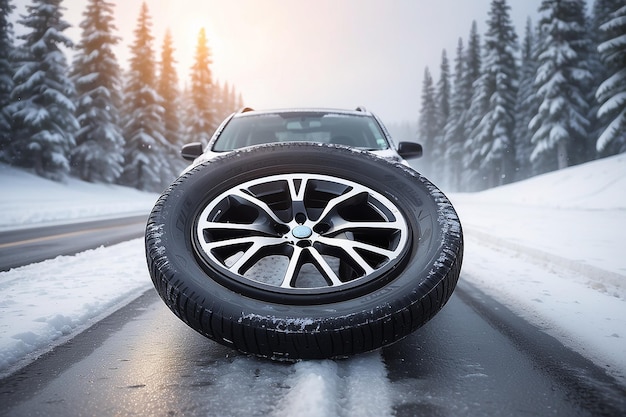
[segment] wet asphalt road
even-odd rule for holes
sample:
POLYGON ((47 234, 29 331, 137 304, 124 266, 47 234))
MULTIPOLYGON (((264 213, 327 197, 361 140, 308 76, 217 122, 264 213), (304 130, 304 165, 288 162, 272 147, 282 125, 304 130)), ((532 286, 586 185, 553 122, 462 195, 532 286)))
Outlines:
MULTIPOLYGON (((12 376, 0 381, 0 416, 108 416, 112 415, 197 416, 241 416, 264 415, 293 388, 288 383, 294 365, 258 359, 239 354, 200 336, 169 312, 154 291, 150 290, 135 301, 12 376)), ((626 413, 626 390, 593 364, 517 317, 473 288, 462 282, 447 306, 429 323, 407 338, 383 350, 380 356, 387 369, 386 382, 395 416, 618 416, 626 413)), ((337 372, 341 373, 353 359, 338 360, 337 372)), ((341 398, 328 398, 329 402, 339 402, 341 398)))
POLYGON ((0 232, 0 271, 6 271, 10 269, 31 263, 38 262, 61 255, 72 255, 84 250, 96 248, 103 245, 107 246, 143 236, 147 220, 147 215, 103 219, 73 223, 24 228, 0 232))
MULTIPOLYGON (((134 301, 11 376, 0 380, 0 416, 179 416, 240 416, 267 415, 293 388, 290 383, 296 365, 268 361, 245 356, 213 342, 191 330, 168 310, 151 289, 134 301)), ((426 325, 405 339, 380 351, 373 359, 383 362, 387 372, 386 378, 371 383, 385 385, 394 416, 626 416, 626 388, 598 367, 517 316, 464 281, 462 274, 459 285, 447 305, 426 325)), ((106 224, 88 224, 89 233, 82 225, 56 231, 60 239, 74 245, 84 237, 83 246, 95 247, 124 237, 110 237, 106 230, 142 235, 145 217, 106 224)), ((42 234, 21 235, 22 252, 39 251, 44 241, 52 257, 59 244, 51 229, 42 234)), ((339 379, 345 378, 355 358, 333 362, 339 379)), ((343 392, 339 392, 323 401, 341 404, 343 392)), ((22 258, 24 264, 44 254, 31 255, 22 258)), ((0 236, 3 256, 9 243, 0 236)))

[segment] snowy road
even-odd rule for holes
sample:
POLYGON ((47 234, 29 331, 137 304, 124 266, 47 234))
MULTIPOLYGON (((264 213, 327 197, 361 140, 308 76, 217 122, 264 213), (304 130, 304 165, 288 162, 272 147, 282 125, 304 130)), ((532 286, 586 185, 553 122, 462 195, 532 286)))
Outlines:
POLYGON ((306 361, 293 364, 278 363, 240 355, 197 334, 173 316, 151 289, 132 303, 2 382, 0 416, 130 415, 257 416, 399 416, 551 415, 576 416, 616 416, 625 410, 625 392, 599 368, 526 323, 470 286, 462 284, 444 310, 422 329, 397 344, 379 351, 346 360, 306 361))

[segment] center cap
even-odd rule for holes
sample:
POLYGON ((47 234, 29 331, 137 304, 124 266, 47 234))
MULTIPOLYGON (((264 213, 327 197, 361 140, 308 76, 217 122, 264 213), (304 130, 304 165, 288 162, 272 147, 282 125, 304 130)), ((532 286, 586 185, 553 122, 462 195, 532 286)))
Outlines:
POLYGON ((304 239, 308 238, 312 235, 312 231, 311 228, 307 227, 308 226, 299 225, 292 230, 292 235, 297 238, 300 239, 304 239))

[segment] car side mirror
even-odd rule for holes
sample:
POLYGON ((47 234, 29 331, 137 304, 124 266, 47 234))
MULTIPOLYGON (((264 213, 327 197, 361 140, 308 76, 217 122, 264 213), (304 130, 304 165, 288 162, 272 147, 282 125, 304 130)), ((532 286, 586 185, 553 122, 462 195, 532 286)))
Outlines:
POLYGON ((203 146, 201 142, 194 142, 183 145, 181 149, 181 156, 186 160, 193 161, 203 153, 203 146))
POLYGON ((407 159, 418 158, 423 155, 423 150, 422 145, 417 143, 411 142, 400 142, 397 149, 398 153, 402 158, 407 159))

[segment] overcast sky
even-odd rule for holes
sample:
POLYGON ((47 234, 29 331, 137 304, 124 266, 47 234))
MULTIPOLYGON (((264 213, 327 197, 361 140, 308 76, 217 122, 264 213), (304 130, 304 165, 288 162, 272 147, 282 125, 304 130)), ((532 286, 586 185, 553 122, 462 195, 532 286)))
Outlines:
MULTIPOLYGON (((159 58, 165 30, 171 28, 181 82, 186 82, 192 62, 199 30, 205 28, 213 54, 212 68, 215 79, 232 83, 243 96, 246 105, 259 109, 300 106, 353 108, 361 105, 379 114, 385 122, 416 121, 418 117, 422 78, 427 65, 437 80, 442 49, 446 49, 452 66, 459 36, 466 44, 472 21, 476 20, 480 35, 484 34, 491 0, 201 0, 146 0, 153 23, 154 48, 159 58)), ((117 52, 119 63, 126 68, 142 0, 112 0, 115 5, 115 23, 122 40, 117 52)), ((509 0, 511 14, 518 36, 522 37, 527 16, 536 23, 541 0, 509 0)), ((65 32, 77 43, 80 38, 79 24, 86 5, 86 0, 64 0, 65 19, 75 27, 65 32)), ((14 0, 21 14, 30 0, 14 0)))

